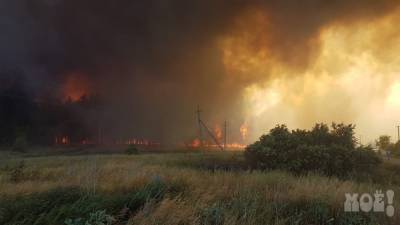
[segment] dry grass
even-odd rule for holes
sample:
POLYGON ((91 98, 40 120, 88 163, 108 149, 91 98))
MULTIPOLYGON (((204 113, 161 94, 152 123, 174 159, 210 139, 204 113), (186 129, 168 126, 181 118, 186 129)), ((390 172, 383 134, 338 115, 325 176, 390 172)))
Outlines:
MULTIPOLYGON (((300 202, 311 202, 321 201, 329 206, 332 211, 343 211, 344 194, 350 192, 364 193, 373 193, 378 189, 394 188, 395 193, 400 193, 400 189, 396 187, 383 187, 377 184, 353 182, 327 178, 316 175, 297 177, 280 171, 266 172, 204 170, 188 166, 191 162, 195 164, 214 157, 226 159, 240 157, 240 153, 211 154, 189 154, 178 153, 174 154, 124 155, 59 156, 26 158, 14 156, 1 160, 0 173, 0 194, 7 196, 13 196, 44 192, 59 187, 78 187, 89 194, 105 192, 109 193, 126 192, 139 189, 147 184, 155 177, 183 187, 177 196, 168 195, 159 202, 149 201, 140 211, 130 218, 129 224, 157 225, 182 224, 203 224, 207 221, 209 216, 218 216, 219 210, 224 210, 223 224, 259 224, 260 220, 271 221, 270 224, 288 224, 287 218, 279 217, 280 213, 274 204, 300 202), (24 179, 20 182, 16 183, 11 182, 5 167, 11 167, 21 160, 25 161, 24 179)), ((400 221, 397 215, 392 222, 400 221)), ((395 205, 400 205, 396 198, 395 205)))

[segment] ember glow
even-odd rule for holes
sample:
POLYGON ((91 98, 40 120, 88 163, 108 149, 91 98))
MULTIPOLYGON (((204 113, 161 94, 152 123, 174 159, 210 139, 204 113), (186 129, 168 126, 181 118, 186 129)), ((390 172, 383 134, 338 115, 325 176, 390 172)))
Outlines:
POLYGON ((56 136, 54 142, 55 145, 66 145, 70 144, 70 138, 67 136, 56 136))
POLYGON ((196 148, 201 147, 201 143, 200 139, 197 138, 193 140, 191 144, 189 144, 189 148, 190 147, 196 148))
POLYGON ((221 143, 223 139, 223 132, 221 128, 217 123, 214 127, 214 134, 217 140, 221 143))
POLYGON ((7 1, 3 34, 0 43, 0 62, 5 78, 22 83, 14 86, 2 80, 0 90, 15 87, 22 89, 33 99, 46 99, 54 106, 52 98, 58 97, 64 102, 77 103, 65 106, 65 113, 60 113, 60 121, 42 122, 55 126, 47 128, 46 142, 54 142, 54 130, 74 140, 91 139, 85 142, 96 142, 99 131, 105 140, 117 140, 128 135, 135 138, 140 137, 167 145, 187 142, 197 146, 200 140, 195 111, 200 104, 202 119, 207 123, 220 125, 210 126, 210 131, 221 141, 224 137, 221 121, 228 122, 227 143, 249 144, 277 124, 286 124, 291 128, 308 128, 317 122, 343 122, 357 124, 357 135, 362 135, 364 140, 371 141, 381 134, 395 135, 395 125, 400 123, 400 58, 400 0, 339 0, 335 1, 305 0, 303 5, 295 1, 222 0, 166 1, 110 1, 106 0, 60 1, 7 1), (89 97, 84 101, 80 101, 83 95, 89 97))
POLYGON ((63 98, 66 100, 76 101, 80 99, 80 98, 84 96, 87 96, 92 93, 90 93, 90 82, 84 74, 80 73, 68 73, 70 74, 66 75, 66 79, 63 85, 62 90, 63 98))

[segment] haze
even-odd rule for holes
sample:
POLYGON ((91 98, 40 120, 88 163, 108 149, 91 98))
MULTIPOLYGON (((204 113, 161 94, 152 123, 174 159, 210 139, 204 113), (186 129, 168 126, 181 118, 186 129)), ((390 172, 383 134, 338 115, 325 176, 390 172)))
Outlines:
MULTIPOLYGON (((228 120, 229 140, 239 140, 241 127, 246 126, 247 136, 244 142, 249 143, 277 124, 287 124, 289 128, 309 128, 317 122, 338 122, 353 123, 357 125, 357 134, 365 144, 383 134, 396 135, 395 126, 400 123, 400 37, 400 2, 393 0, 340 0, 334 1, 314 0, 296 1, 252 0, 248 1, 208 0, 185 1, 181 0, 120 1, 94 0, 58 0, 22 1, 7 0, 0 3, 0 30, 0 65, 3 71, 22 71, 27 87, 35 99, 51 96, 61 99, 78 99, 83 95, 98 95, 104 97, 107 119, 103 122, 112 127, 113 132, 130 133, 134 136, 143 136, 169 143, 177 143, 195 138, 197 134, 195 111, 198 104, 202 107, 204 119, 212 127, 221 127, 224 121, 228 120)), ((3 72, 1 76, 11 76, 3 72)))

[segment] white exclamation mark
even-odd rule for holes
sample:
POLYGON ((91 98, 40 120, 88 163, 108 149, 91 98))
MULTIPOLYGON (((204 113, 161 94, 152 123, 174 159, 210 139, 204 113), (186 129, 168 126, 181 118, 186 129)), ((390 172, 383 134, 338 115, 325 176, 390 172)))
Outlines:
POLYGON ((386 212, 387 216, 392 217, 394 214, 394 209, 393 202, 394 196, 394 192, 393 190, 389 190, 386 192, 388 201, 388 206, 386 208, 386 212))

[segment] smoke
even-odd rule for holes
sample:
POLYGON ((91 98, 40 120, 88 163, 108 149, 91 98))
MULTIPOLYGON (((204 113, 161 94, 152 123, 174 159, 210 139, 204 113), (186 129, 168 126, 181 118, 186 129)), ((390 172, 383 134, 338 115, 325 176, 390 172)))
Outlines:
MULTIPOLYGON (((198 104, 203 108, 205 120, 212 124, 228 120, 233 139, 239 136, 239 127, 244 122, 257 119, 266 113, 270 114, 270 107, 258 102, 265 102, 265 96, 271 105, 278 105, 274 112, 296 108, 290 97, 289 83, 295 86, 303 83, 304 79, 313 80, 321 76, 323 67, 329 65, 320 62, 324 43, 322 36, 328 28, 339 26, 354 26, 358 24, 377 20, 393 13, 399 3, 394 0, 339 0, 335 1, 313 0, 299 1, 279 0, 150 0, 146 1, 130 0, 111 1, 107 0, 55 0, 21 1, 6 0, 0 3, 0 50, 0 66, 5 70, 16 68, 23 71, 29 83, 38 95, 54 94, 62 98, 71 79, 91 84, 78 85, 90 93, 104 96, 106 104, 105 114, 114 131, 166 141, 174 142, 192 138, 196 133, 194 110, 198 104), (321 65, 318 72, 315 66, 318 61, 321 65), (314 76, 305 76, 312 70, 314 76)), ((304 96, 306 104, 295 109, 297 116, 292 120, 301 121, 306 113, 310 119, 324 103, 324 98, 315 98, 312 92, 304 96)), ((327 116, 323 120, 349 118, 358 110, 350 108, 343 115, 327 116)), ((270 126, 271 121, 287 121, 282 113, 276 113, 282 115, 259 125, 270 126)), ((256 137, 264 128, 254 127, 253 133, 256 137)), ((336 94, 332 92, 329 98, 337 98, 336 94)), ((316 85, 309 85, 310 90, 314 90, 316 85)), ((336 76, 333 71, 327 77, 336 76)), ((294 124, 308 125, 308 122, 294 124)))

